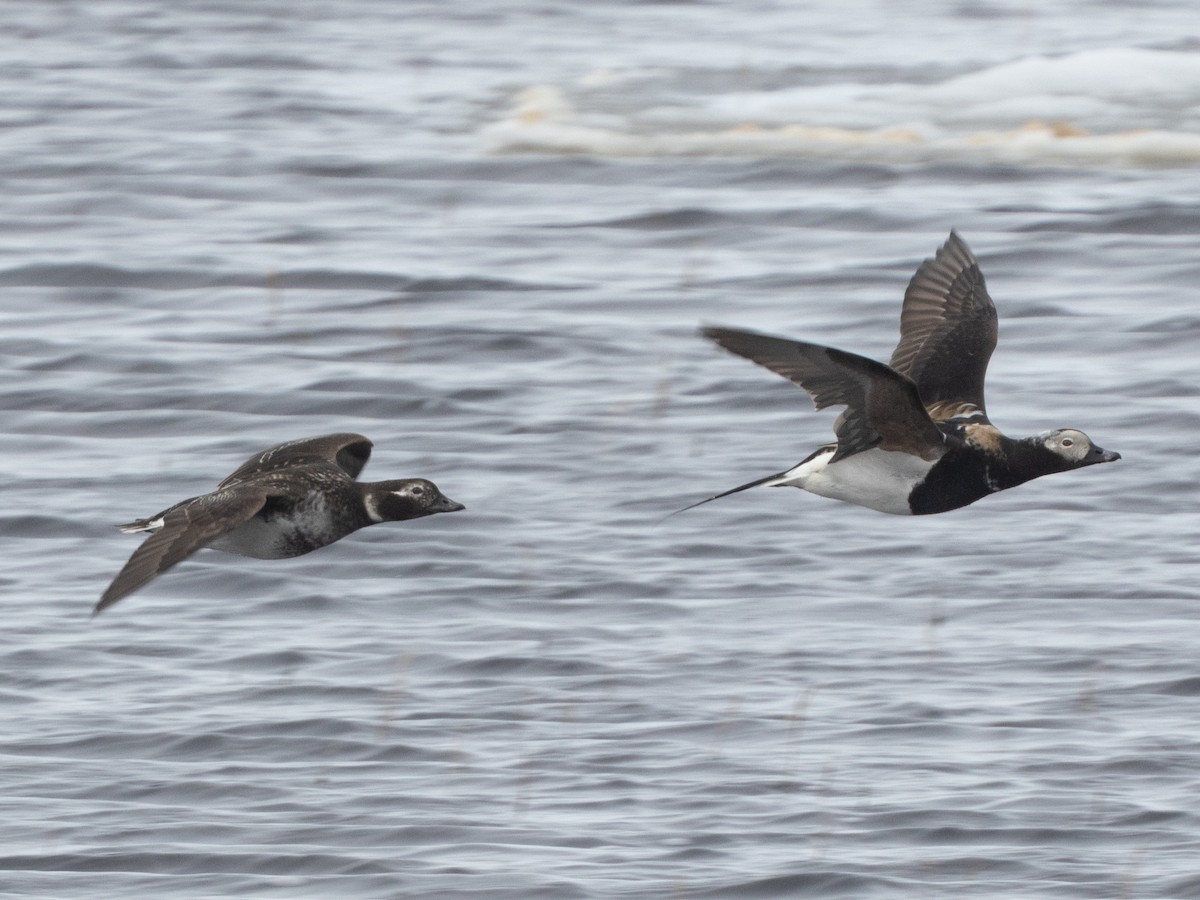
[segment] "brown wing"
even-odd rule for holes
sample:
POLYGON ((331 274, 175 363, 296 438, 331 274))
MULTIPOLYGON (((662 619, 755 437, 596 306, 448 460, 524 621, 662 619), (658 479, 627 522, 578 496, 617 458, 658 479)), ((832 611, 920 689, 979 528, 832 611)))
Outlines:
POLYGON ((338 433, 282 443, 254 455, 218 485, 219 490, 275 470, 302 465, 332 463, 347 473, 351 479, 356 479, 369 460, 373 444, 370 440, 360 434, 348 433, 338 433))
POLYGON ((944 437, 927 413, 912 380, 873 360, 832 348, 754 333, 722 328, 705 328, 703 334, 724 348, 767 368, 799 385, 809 393, 818 409, 840 404, 847 407, 835 424, 838 448, 831 462, 877 446, 883 449, 910 453, 934 461, 945 452, 944 437))
POLYGON ((984 384, 987 366, 997 341, 997 314, 978 265, 968 246, 953 230, 945 244, 919 267, 906 289, 900 327, 901 339, 890 360, 890 367, 913 380, 933 419, 940 421, 962 415, 977 415, 977 421, 987 421, 984 400, 984 384))
POLYGON ((187 505, 175 507, 165 512, 163 527, 143 542, 108 587, 93 610, 94 616, 145 585, 155 577, 198 551, 223 534, 243 524, 262 509, 267 499, 267 493, 260 489, 234 488, 200 496, 187 505))

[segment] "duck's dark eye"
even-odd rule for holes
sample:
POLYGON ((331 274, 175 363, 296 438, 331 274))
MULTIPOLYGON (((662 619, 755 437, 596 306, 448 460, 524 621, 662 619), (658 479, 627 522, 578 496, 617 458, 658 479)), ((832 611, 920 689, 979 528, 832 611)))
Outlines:
POLYGON ((1060 444, 1064 447, 1071 447, 1074 443, 1073 439, 1068 438, 1064 438, 1060 444))
POLYGON ((412 487, 411 492, 414 496, 422 496, 424 493, 424 489, 421 485, 416 485, 412 487))

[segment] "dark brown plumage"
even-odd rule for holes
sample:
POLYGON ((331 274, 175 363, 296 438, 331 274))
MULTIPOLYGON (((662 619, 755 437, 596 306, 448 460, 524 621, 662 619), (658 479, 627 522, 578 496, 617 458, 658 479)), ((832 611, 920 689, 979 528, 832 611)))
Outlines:
POLYGON ((372 443, 360 434, 341 433, 283 443, 254 455, 218 485, 215 491, 179 502, 156 515, 117 527, 126 533, 151 532, 150 536, 135 552, 104 593, 92 613, 97 614, 204 547, 256 558, 286 558, 309 553, 368 525, 460 510, 464 507, 441 494, 436 485, 424 479, 403 479, 361 484, 355 480, 370 458, 372 443))

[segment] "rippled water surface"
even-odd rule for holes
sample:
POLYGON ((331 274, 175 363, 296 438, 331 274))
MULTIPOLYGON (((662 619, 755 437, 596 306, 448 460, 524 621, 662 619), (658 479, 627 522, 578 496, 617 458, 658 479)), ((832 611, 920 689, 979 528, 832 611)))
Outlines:
POLYGON ((13 3, 0 52, 0 335, 6 636, 0 651, 0 895, 57 897, 1200 897, 1200 688, 1195 439, 1199 418, 1200 82, 1188 3, 1125 7, 931 4, 911 19, 874 4, 490 4, 13 3), (797 461, 830 436, 832 421, 793 386, 700 340, 701 322, 778 332, 888 358, 908 277, 954 227, 976 251, 1001 314, 1001 341, 988 375, 991 419, 1014 436, 1070 424, 1125 457, 1117 464, 1046 478, 945 516, 902 520, 790 490, 753 490, 663 521, 669 511, 797 461), (204 552, 93 621, 90 608, 138 542, 110 527, 212 487, 251 453, 285 439, 349 429, 376 441, 367 477, 429 476, 468 512, 370 529, 298 560, 260 561, 204 552))

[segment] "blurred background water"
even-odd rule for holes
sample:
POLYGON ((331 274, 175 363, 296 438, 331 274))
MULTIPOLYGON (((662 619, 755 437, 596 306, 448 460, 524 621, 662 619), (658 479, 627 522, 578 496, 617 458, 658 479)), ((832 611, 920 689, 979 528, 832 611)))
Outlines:
POLYGON ((628 3, 6 3, 0 50, 0 335, 6 634, 0 653, 0 895, 59 897, 1200 897, 1200 693, 1195 468, 1200 320, 1200 50, 1191 4, 874 3, 628 3), (700 322, 779 332, 887 359, 907 278, 955 227, 979 256, 1002 321, 988 388, 991 418, 1013 436, 1072 425, 1125 456, 1119 464, 1043 479, 946 516, 901 520, 792 491, 750 491, 662 522, 670 510, 797 461, 832 432, 800 390, 698 339, 700 322), (211 487, 251 453, 284 439, 355 429, 377 442, 366 478, 429 476, 469 512, 373 529, 296 561, 262 562, 205 552, 93 621, 89 609, 137 543, 110 527, 211 487))

